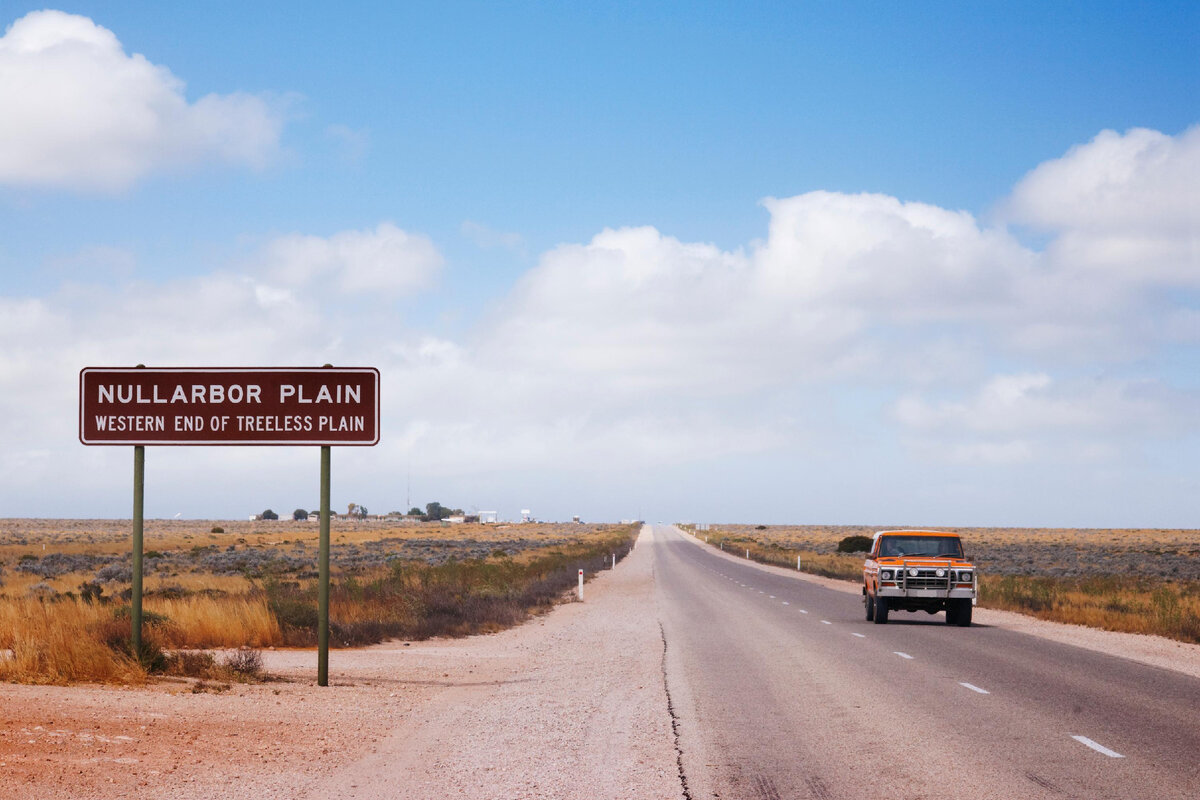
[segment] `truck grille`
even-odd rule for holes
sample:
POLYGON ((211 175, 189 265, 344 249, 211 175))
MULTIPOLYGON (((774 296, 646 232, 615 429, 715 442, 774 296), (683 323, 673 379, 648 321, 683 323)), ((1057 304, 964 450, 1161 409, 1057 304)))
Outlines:
POLYGON ((944 577, 936 577, 935 568, 917 568, 917 576, 911 576, 912 568, 904 570, 904 586, 908 589, 930 589, 949 590, 949 572, 945 571, 944 577))

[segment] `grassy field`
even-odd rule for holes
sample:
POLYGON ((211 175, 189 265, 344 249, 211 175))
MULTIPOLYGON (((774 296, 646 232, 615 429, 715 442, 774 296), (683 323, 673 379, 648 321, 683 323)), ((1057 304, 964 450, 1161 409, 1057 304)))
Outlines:
MULTIPOLYGON (((180 665, 162 657, 161 650, 313 645, 316 639, 316 566, 318 527, 315 522, 146 522, 144 601, 147 646, 140 661, 129 656, 130 537, 128 521, 0 520, 0 680, 62 683, 85 680, 124 682, 144 680, 147 669, 175 671, 180 665)), ((575 585, 579 567, 590 574, 627 553, 636 530, 631 526, 569 524, 464 525, 337 520, 332 524, 330 625, 332 646, 366 645, 388 638, 422 638, 500 630, 554 605, 575 585)), ((206 674, 217 676, 220 665, 205 663, 206 674)))
MULTIPOLYGON (((1118 631, 1157 635, 1200 644, 1200 530, 1173 530, 953 528, 962 535, 967 554, 981 568, 980 606, 1027 613, 1039 618, 1118 631)), ((749 551, 751 559, 794 569, 799 555, 803 571, 839 579, 861 581, 863 554, 838 553, 838 542, 849 536, 871 536, 875 530, 915 526, 777 526, 723 525, 700 531, 684 526, 711 545, 743 557, 749 551)))

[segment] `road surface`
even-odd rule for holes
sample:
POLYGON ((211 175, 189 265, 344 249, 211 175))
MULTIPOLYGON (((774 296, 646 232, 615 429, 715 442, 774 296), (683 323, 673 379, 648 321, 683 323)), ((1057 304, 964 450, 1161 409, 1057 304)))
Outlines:
POLYGON ((1047 798, 1194 800, 1200 797, 1200 679, 982 624, 965 629, 944 625, 944 615, 894 612, 887 626, 866 622, 859 597, 761 568, 719 552, 668 526, 651 528, 657 605, 665 643, 665 679, 677 737, 678 763, 687 798, 1047 798))

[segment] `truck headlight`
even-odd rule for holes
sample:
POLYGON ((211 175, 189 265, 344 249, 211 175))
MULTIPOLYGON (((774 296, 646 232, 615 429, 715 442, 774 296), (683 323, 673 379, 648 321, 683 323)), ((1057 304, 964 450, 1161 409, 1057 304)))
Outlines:
POLYGON ((939 568, 935 572, 936 577, 945 577, 946 573, 947 572, 943 569, 939 568))
POLYGON ((880 570, 880 577, 882 580, 889 581, 893 579, 893 574, 892 570, 880 570))
POLYGON ((970 582, 972 579, 972 571, 961 571, 958 575, 958 580, 961 582, 970 582))
POLYGON ((919 573, 918 569, 913 568, 908 569, 908 575, 911 577, 917 577, 919 573))

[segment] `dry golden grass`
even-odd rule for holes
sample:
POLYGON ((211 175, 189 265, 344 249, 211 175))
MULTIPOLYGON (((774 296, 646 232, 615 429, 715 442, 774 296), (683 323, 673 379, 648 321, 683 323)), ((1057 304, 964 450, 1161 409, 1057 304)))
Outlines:
POLYGON ((169 622, 160 632, 163 646, 188 649, 252 647, 258 648, 282 644, 282 634, 278 623, 268 607, 265 597, 259 595, 219 596, 192 595, 179 598, 150 597, 145 600, 144 610, 164 616, 169 622))
POLYGON ((114 615, 111 609, 77 602, 49 603, 24 598, 7 600, 0 604, 0 656, 0 680, 17 682, 62 684, 81 681, 141 683, 147 674, 132 658, 109 647, 97 634, 110 626, 114 615))
POLYGON ((1116 631, 1163 636, 1189 642, 1200 642, 1200 582, 1179 582, 1105 576, 1082 579, 1018 576, 985 576, 981 578, 980 605, 1030 614, 1043 619, 1116 631))
MULTIPOLYGON (((382 631, 443 631, 461 633, 494 630, 524 618, 523 599, 535 597, 515 582, 543 575, 545 560, 570 560, 585 553, 602 560, 610 543, 628 542, 629 527, 565 524, 481 525, 335 520, 331 528, 334 553, 331 622, 335 644, 376 640, 382 631), (436 575, 436 608, 413 592, 394 592, 400 573, 420 582, 436 575), (511 586, 479 584, 480 574, 513 581, 511 586), (455 581, 475 583, 465 591, 455 581), (465 603, 461 620, 454 608, 465 603)), ((146 572, 144 590, 146 661, 161 647, 181 649, 254 647, 308 643, 307 621, 315 619, 315 558, 319 533, 317 522, 232 522, 148 520, 145 529, 146 572), (254 556, 244 574, 226 574, 244 556, 254 556), (286 631, 280 623, 279 611, 288 611, 286 631)), ((128 581, 100 574, 100 567, 128 567, 131 534, 129 521, 0 520, 0 680, 60 683, 83 681, 130 682, 145 680, 146 671, 129 656, 128 581), (55 553, 59 558, 45 576, 26 571, 22 566, 50 567, 55 553)))

